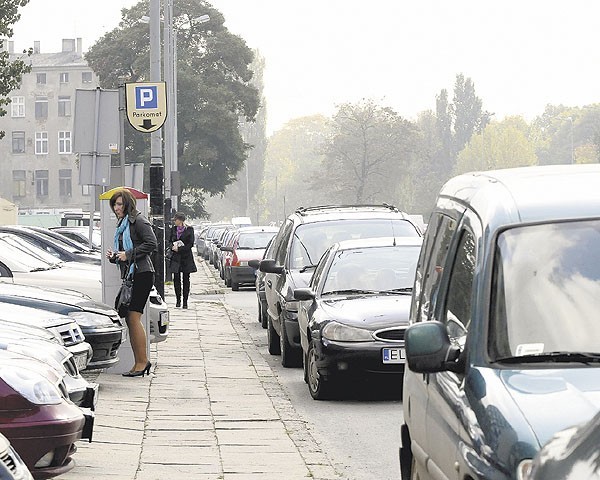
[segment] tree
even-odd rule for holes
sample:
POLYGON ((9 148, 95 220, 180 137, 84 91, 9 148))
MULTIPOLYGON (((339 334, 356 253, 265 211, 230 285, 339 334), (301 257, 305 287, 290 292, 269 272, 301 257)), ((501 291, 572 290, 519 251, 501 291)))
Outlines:
POLYGON ((530 140, 531 129, 522 117, 515 116, 506 118, 501 122, 491 123, 481 132, 472 136, 470 141, 458 156, 456 168, 453 174, 458 174, 470 171, 498 169, 524 166, 537 165, 534 142, 530 140))
MULTIPOLYGON (((19 88, 23 74, 28 73, 32 68, 21 59, 11 61, 8 50, 3 49, 0 52, 0 117, 6 115, 7 111, 4 107, 9 104, 10 100, 7 96, 10 92, 19 88)), ((11 38, 13 34, 13 30, 12 26, 20 19, 19 7, 24 7, 30 0, 0 0, 0 37, 11 38)), ((23 52, 24 55, 32 55, 32 49, 23 52)), ((0 139, 4 138, 5 132, 0 130, 0 139)), ((0 40, 1 45, 6 40, 0 40)))
MULTIPOLYGON (((230 33, 224 25, 224 16, 204 0, 174 0, 173 25, 177 29, 178 115, 178 162, 181 178, 183 210, 193 216, 206 216, 204 202, 206 195, 220 194, 233 182, 243 165, 250 147, 242 138, 237 124, 240 118, 250 121, 255 118, 259 105, 259 96, 256 88, 251 85, 252 72, 249 67, 254 56, 243 39, 230 33), (205 14, 210 15, 210 22, 199 25, 194 23, 194 19, 205 14)), ((86 54, 86 59, 99 77, 101 86, 105 88, 115 88, 123 79, 128 82, 149 81, 149 26, 138 22, 148 11, 149 0, 143 0, 131 8, 122 10, 122 19, 118 27, 104 35, 86 54)), ((130 161, 149 163, 149 136, 127 129, 127 151, 130 161)))
POLYGON ((332 200, 350 203, 392 202, 396 186, 402 176, 407 174, 407 170, 414 153, 414 146, 416 131, 410 122, 406 121, 390 108, 377 105, 371 100, 364 100, 356 104, 344 104, 339 107, 332 121, 332 135, 324 147, 325 158, 322 169, 323 173, 312 183, 316 187, 330 192, 332 200))

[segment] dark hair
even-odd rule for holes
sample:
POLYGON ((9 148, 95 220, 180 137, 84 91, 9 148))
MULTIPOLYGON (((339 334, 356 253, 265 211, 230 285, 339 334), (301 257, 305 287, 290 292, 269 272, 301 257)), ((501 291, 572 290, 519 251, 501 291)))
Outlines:
POLYGON ((181 212, 176 212, 173 217, 173 220, 180 220, 183 222, 185 222, 186 218, 185 214, 181 212))
POLYGON ((122 198, 123 202, 123 208, 125 215, 129 215, 135 211, 136 207, 136 201, 134 197, 129 190, 125 189, 120 189, 111 196, 109 201, 110 207, 114 212, 114 207, 116 202, 118 198, 122 198))

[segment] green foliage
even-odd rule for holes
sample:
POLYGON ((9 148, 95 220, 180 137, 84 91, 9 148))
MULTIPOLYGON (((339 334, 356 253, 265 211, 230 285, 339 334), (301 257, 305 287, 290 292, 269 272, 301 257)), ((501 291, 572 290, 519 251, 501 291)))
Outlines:
MULTIPOLYGON (((0 52, 0 117, 6 115, 7 111, 5 106, 9 104, 10 100, 7 96, 10 92, 19 88, 23 74, 28 73, 32 68, 21 59, 10 61, 9 54, 6 50, 0 52)), ((12 26, 20 19, 19 7, 23 7, 29 3, 29 0, 0 0, 0 37, 12 38, 13 32, 12 26)), ((24 56, 31 55, 32 50, 23 51, 24 56)), ((5 132, 0 130, 0 139, 4 138, 5 132)))
MULTIPOLYGON (((181 176, 182 202, 186 202, 191 216, 205 217, 204 202, 205 196, 220 194, 233 182, 243 165, 250 147, 242 138, 238 126, 239 119, 254 120, 259 106, 259 96, 256 88, 251 85, 252 72, 249 67, 253 59, 253 53, 241 38, 230 33, 224 25, 224 16, 204 0, 175 0, 173 22, 177 35, 178 163, 181 176), (202 15, 209 15, 210 22, 195 25, 194 19, 202 15)), ((149 0, 143 0, 131 8, 122 10, 122 19, 118 27, 104 35, 86 54, 86 59, 100 78, 101 86, 105 88, 116 88, 122 79, 128 82, 149 81, 149 25, 138 22, 140 18, 148 13, 149 0)), ((149 136, 127 128, 126 133, 127 162, 149 162, 149 136)))

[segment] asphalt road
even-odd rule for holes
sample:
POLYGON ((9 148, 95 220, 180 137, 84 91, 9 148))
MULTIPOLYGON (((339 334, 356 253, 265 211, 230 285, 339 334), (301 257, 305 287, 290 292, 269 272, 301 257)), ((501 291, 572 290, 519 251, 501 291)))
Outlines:
POLYGON ((402 420, 402 405, 400 395, 401 387, 399 379, 389 379, 385 385, 368 383, 348 386, 339 399, 330 401, 316 401, 312 399, 302 377, 302 369, 292 369, 281 367, 280 356, 272 356, 267 352, 266 332, 257 321, 257 301, 254 289, 242 289, 237 292, 228 291, 224 296, 229 305, 246 313, 245 320, 248 331, 275 372, 296 410, 304 419, 316 440, 324 447, 333 463, 349 480, 400 479, 398 456, 399 438, 399 427, 402 420))

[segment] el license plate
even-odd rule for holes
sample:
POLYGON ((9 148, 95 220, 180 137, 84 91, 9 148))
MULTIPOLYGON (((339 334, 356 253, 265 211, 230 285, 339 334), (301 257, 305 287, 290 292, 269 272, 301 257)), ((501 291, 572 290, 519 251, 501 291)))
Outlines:
POLYGON ((87 354, 83 354, 85 355, 79 355, 74 357, 74 360, 77 367, 80 371, 85 369, 87 365, 87 354))
POLYGON ((400 364, 405 363, 405 352, 403 348, 385 348, 382 350, 383 364, 400 364))

